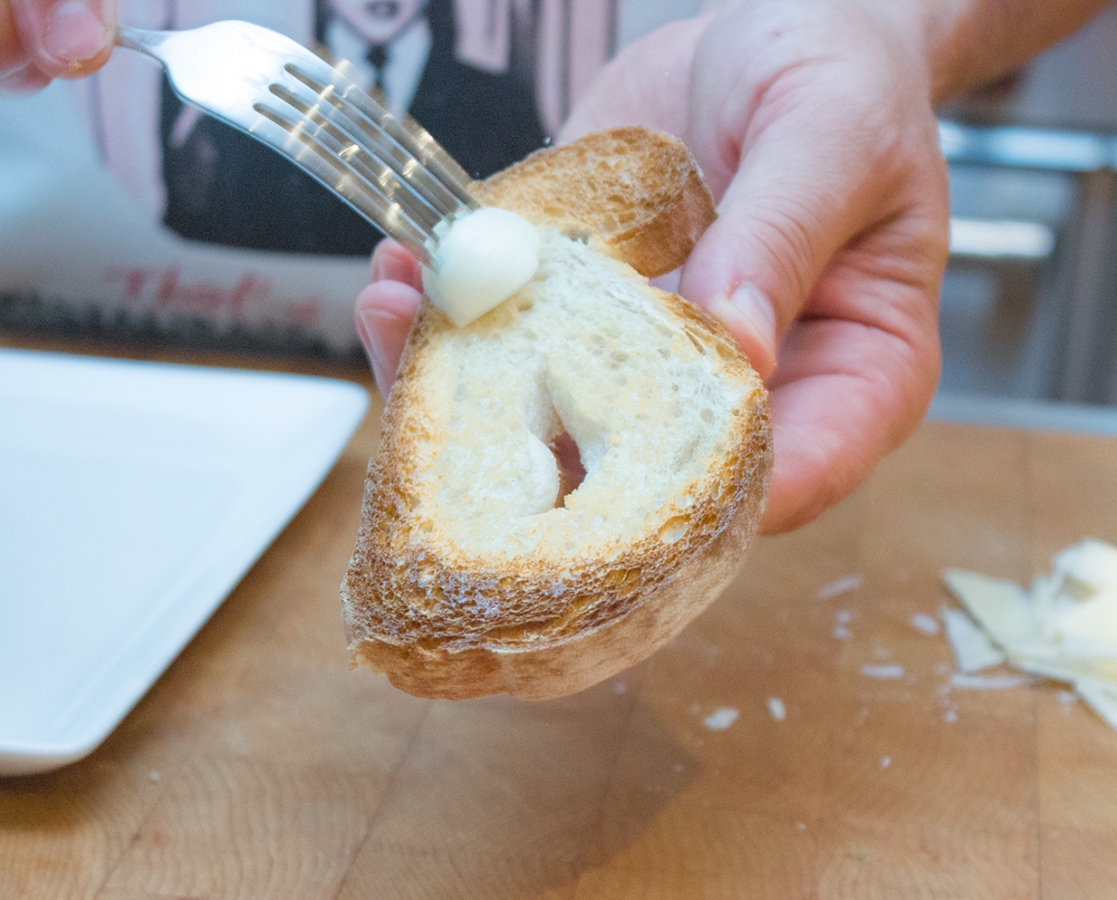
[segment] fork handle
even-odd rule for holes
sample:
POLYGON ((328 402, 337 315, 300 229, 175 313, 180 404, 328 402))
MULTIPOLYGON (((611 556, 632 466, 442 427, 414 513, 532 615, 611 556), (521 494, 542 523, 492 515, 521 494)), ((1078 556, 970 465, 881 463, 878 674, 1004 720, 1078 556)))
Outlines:
POLYGON ((156 48, 168 37, 166 32, 144 29, 121 25, 118 29, 115 41, 117 46, 141 52, 160 60, 161 56, 156 52, 156 48))

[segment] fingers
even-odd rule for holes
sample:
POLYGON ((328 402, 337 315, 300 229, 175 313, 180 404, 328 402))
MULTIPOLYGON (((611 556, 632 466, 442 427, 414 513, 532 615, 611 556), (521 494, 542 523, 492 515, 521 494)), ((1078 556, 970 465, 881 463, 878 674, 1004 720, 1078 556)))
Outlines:
POLYGON ((708 309, 729 328, 769 386, 776 460, 762 530, 774 534, 805 524, 853 490, 918 425, 933 394, 939 367, 936 309, 938 285, 946 259, 947 207, 946 178, 923 70, 895 36, 853 4, 815 3, 804 21, 800 6, 775 2, 743 5, 713 22, 700 43, 693 72, 689 141, 719 203, 719 218, 707 231, 684 266, 679 292, 708 309))
POLYGON ((784 149, 774 135, 750 152, 719 206, 719 217, 706 232, 687 261, 680 282, 680 293, 718 317, 742 346, 756 370, 766 379, 774 373, 780 341, 807 303, 810 293, 832 256, 855 235, 857 227, 847 209, 830 201, 833 188, 848 172, 823 162, 793 159, 797 152, 784 149))
POLYGON ((825 3, 814 5, 807 23, 791 4, 772 3, 739 8, 715 20, 698 45, 690 99, 689 143, 719 204, 719 217, 696 247, 683 271, 680 293, 710 310, 733 332, 761 374, 770 378, 780 340, 813 299, 812 294, 837 255, 862 234, 911 212, 912 157, 924 157, 923 143, 937 146, 933 117, 918 72, 874 22, 849 17, 825 3))
POLYGON ((383 396, 387 396, 394 382, 408 334, 422 295, 412 287, 398 282, 380 281, 367 286, 358 297, 356 308, 357 329, 369 359, 376 383, 383 396))
POLYGON ((361 292, 356 301, 356 322, 358 333, 365 348, 377 385, 386 398, 395 379, 409 330, 422 297, 420 264, 406 249, 394 241, 384 239, 374 250, 371 267, 373 282, 361 292))
MULTIPOLYGON (((819 152, 804 140, 815 131, 803 123, 804 115, 787 116, 742 144, 742 156, 719 202, 719 216, 700 241, 685 265, 679 289, 684 296, 708 309, 733 333, 762 377, 769 378, 774 370, 779 342, 806 305, 810 294, 832 257, 865 226, 865 213, 860 196, 864 164, 842 152, 819 152)), ((719 152, 707 143, 717 139, 713 134, 702 139, 695 128, 694 147, 700 162, 719 152)), ((848 129, 823 129, 819 132, 837 134, 848 129)))
POLYGON ((704 307, 723 324, 735 339, 756 371, 765 382, 775 373, 779 338, 776 309, 771 300, 754 285, 745 281, 738 283, 731 293, 720 292, 712 293, 692 286, 693 278, 685 286, 680 282, 680 292, 704 307), (695 298, 704 294, 708 298, 704 301, 695 298))
POLYGON ((0 90, 12 92, 40 87, 55 77, 71 78, 89 74, 101 66, 111 53, 116 32, 116 0, 10 0, 10 4, 0 2, 0 90))
POLYGON ((907 342, 893 335, 851 323, 819 320, 796 328, 786 342, 781 368, 770 393, 776 460, 761 530, 768 535, 788 531, 807 523, 846 496, 865 479, 882 458, 901 444, 921 422, 936 386, 939 362, 938 346, 931 329, 922 341, 907 342))
POLYGON ((399 243, 391 239, 384 239, 378 243, 374 249, 371 262, 371 277, 373 282, 385 280, 400 282, 421 290, 422 286, 421 266, 418 260, 399 243))
POLYGON ((20 74, 30 63, 28 55, 16 25, 15 16, 10 4, 0 2, 0 86, 9 79, 20 74))
MULTIPOLYGON (((945 254, 946 211, 938 188, 923 190, 915 177, 910 190, 887 196, 869 213, 856 182, 841 181, 852 173, 860 180, 862 165, 847 160, 837 169, 824 159, 811 171, 797 169, 793 151, 780 178, 769 155, 760 153, 742 167, 741 179, 730 186, 719 217, 687 262, 681 284, 683 294, 701 302, 727 325, 769 386, 774 427, 775 468, 763 528, 768 534, 802 526, 850 492, 913 430, 924 413, 937 381, 938 353, 935 300, 945 254), (847 204, 834 204, 831 189, 845 184, 847 204), (774 178, 783 194, 775 197, 767 183, 774 178)), ((938 167, 928 162, 927 186, 938 167)))
POLYGON ((44 87, 51 81, 50 77, 45 75, 30 63, 14 70, 0 75, 0 94, 13 95, 31 93, 44 87))

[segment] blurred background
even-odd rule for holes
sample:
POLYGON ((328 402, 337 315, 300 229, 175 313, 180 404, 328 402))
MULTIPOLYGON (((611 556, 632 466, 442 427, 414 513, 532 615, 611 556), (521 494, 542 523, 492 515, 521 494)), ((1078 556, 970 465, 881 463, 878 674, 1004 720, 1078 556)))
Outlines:
POLYGON ((940 394, 963 394, 1117 405, 1117 304, 1117 18, 1117 7, 1111 7, 1087 28, 1036 59, 1009 79, 940 111, 943 146, 951 167, 952 254, 942 293, 941 320, 944 360, 940 394))
MULTIPOLYGON (((53 85, 39 95, 0 103, 0 333, 45 333, 70 337, 242 348, 360 360, 351 302, 365 282, 373 230, 314 184, 292 184, 301 174, 246 137, 220 134, 175 99, 148 60, 119 53, 101 73, 78 83, 53 85), (251 183, 260 187, 249 203, 241 194, 251 183)), ((944 358, 940 397, 988 397, 1117 405, 1117 258, 1117 7, 1112 7, 1086 28, 1000 83, 940 111, 942 145, 952 168, 952 254, 942 293, 941 318, 944 358)), ((720 0, 548 0, 537 8, 555 12, 532 26, 554 32, 564 52, 526 69, 516 50, 519 32, 512 28, 503 44, 464 47, 481 62, 438 56, 451 0, 412 0, 365 4, 342 0, 295 0, 281 5, 242 0, 238 17, 255 19, 332 53, 327 12, 355 6, 393 26, 392 60, 411 64, 411 76, 450 82, 476 99, 486 85, 496 91, 490 113, 526 135, 508 116, 509 91, 536 101, 538 117, 525 145, 489 140, 497 125, 476 126, 476 110, 458 135, 435 107, 411 110, 478 176, 494 170, 542 142, 610 53, 672 19, 701 13, 720 0), (499 143, 508 158, 490 159, 484 153, 499 143), (503 69, 487 56, 503 48, 503 69)), ((229 14, 229 1, 121 0, 121 14, 132 25, 188 27, 229 14)), ((515 10, 536 8, 527 0, 501 5, 516 25, 515 10)), ((417 82, 401 77, 403 106, 411 102, 417 82)), ((377 72, 391 89, 393 68, 381 60, 377 72)), ((441 81, 426 93, 447 100, 441 81)))

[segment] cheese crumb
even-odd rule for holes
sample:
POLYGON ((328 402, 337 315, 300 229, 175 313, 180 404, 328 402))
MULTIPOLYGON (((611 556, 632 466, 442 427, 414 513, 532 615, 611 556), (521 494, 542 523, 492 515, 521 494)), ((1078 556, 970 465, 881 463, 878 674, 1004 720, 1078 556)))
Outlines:
POLYGON ((704 719, 705 727, 711 730, 719 731, 728 729, 739 717, 739 712, 736 708, 728 707, 723 707, 717 709, 704 719))
POLYGON ((957 672, 951 676, 951 686, 961 689, 992 690, 1001 690, 1034 684, 1034 679, 1028 676, 1009 675, 997 676, 984 676, 957 672))
POLYGON ((898 679, 903 677, 905 673, 904 668, 897 664, 874 665, 866 664, 861 667, 862 674, 868 677, 879 679, 898 679))
POLYGON ((937 635, 940 630, 939 622, 932 616, 925 613, 915 613, 911 619, 911 624, 913 628, 922 633, 928 635, 937 635))
POLYGON ((854 574, 838 578, 818 589, 816 596, 818 600, 825 600, 855 590, 860 587, 863 581, 862 576, 854 574))

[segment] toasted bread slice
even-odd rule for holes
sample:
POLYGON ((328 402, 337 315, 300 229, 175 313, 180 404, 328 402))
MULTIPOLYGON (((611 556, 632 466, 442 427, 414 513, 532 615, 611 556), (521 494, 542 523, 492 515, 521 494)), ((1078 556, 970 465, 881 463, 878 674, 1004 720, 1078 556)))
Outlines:
POLYGON ((673 138, 636 127, 588 136, 575 144, 535 154, 476 189, 483 201, 510 208, 541 225, 541 269, 522 290, 473 323, 461 329, 424 301, 385 412, 382 447, 368 469, 359 537, 342 589, 343 620, 353 660, 387 674, 394 685, 419 696, 457 699, 503 692, 534 700, 580 691, 645 658, 668 641, 716 597, 736 572, 760 519, 772 460, 765 388, 729 335, 705 313, 678 297, 652 288, 633 262, 654 273, 678 266, 713 215, 711 201, 684 146, 673 138))

